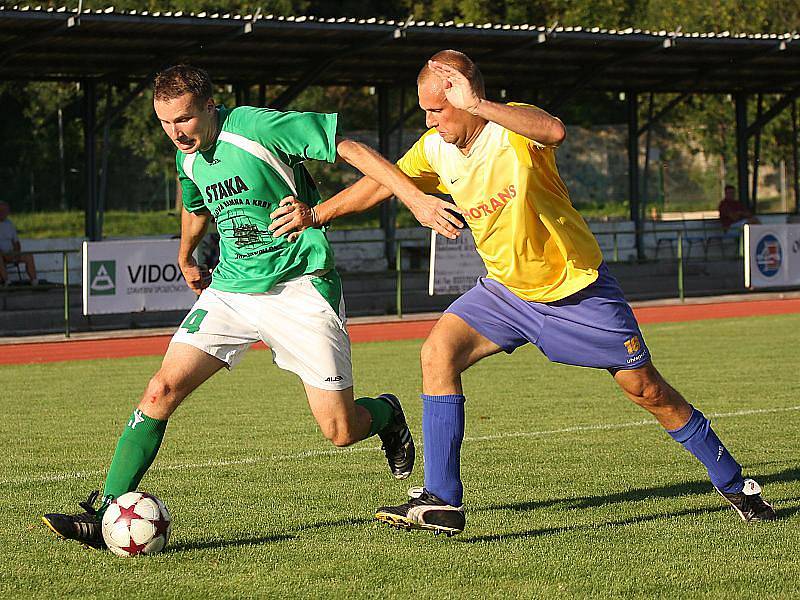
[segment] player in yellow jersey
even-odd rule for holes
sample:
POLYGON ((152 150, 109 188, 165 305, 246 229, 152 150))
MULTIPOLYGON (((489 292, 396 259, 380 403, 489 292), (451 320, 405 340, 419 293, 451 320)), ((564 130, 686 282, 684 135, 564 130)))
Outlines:
MULTIPOLYGON (((741 468, 710 427, 710 422, 665 381, 653 365, 638 324, 618 284, 605 265, 595 238, 572 204, 555 165, 555 150, 567 135, 561 121, 538 108, 523 104, 499 104, 486 100, 480 71, 465 54, 447 49, 433 56, 418 75, 418 95, 429 129, 397 164, 423 192, 448 192, 471 229, 489 274, 448 308, 422 346, 423 383, 424 488, 413 488, 409 502, 378 509, 375 517, 394 526, 455 534, 464 529, 463 489, 460 477, 460 449, 464 433, 464 402, 460 374, 482 358, 529 343, 537 345, 552 362, 607 369, 630 399, 652 413, 667 432, 704 464, 715 487, 745 521, 775 519, 774 509, 762 499, 757 482, 743 479, 741 468)), ((368 209, 391 195, 388 190, 367 177, 313 209, 314 224, 325 223, 341 215, 368 209)), ((459 219, 446 211, 446 205, 428 197, 407 205, 421 223, 453 238, 459 219)), ((295 207, 276 211, 273 225, 279 234, 310 225, 295 207)))

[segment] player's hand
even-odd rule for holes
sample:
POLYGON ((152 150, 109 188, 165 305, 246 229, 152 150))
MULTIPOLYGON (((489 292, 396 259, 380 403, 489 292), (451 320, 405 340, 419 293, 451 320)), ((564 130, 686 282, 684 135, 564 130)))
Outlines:
POLYGON ((205 264, 198 265, 194 258, 190 257, 188 260, 179 262, 179 266, 186 282, 188 286, 195 294, 200 295, 203 289, 207 288, 210 284, 212 279, 210 271, 205 264))
POLYGON ((270 214, 271 223, 268 228, 274 237, 279 237, 288 234, 287 239, 291 242, 297 239, 302 231, 314 226, 312 212, 310 207, 292 196, 287 196, 280 201, 279 207, 270 214))
POLYGON ((428 68, 443 81, 443 86, 445 95, 448 102, 455 108, 476 114, 480 105, 482 100, 475 93, 468 79, 464 75, 454 68, 446 64, 436 61, 428 60, 428 68))
POLYGON ((405 203, 416 219, 423 225, 450 239, 455 239, 461 234, 460 230, 463 226, 463 222, 455 213, 464 215, 464 211, 454 204, 426 194, 422 194, 413 200, 405 203))

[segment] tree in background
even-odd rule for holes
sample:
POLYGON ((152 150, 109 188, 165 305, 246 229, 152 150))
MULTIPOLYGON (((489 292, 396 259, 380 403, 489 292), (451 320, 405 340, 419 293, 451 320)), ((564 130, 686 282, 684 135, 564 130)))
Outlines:
MULTIPOLYGON (((324 0, 119 0, 113 2, 116 10, 253 13, 260 7, 264 14, 376 17, 441 21, 525 23, 549 26, 554 24, 623 29, 629 27, 658 30, 757 32, 780 32, 800 29, 800 4, 769 0, 712 0, 706 4, 690 0, 673 0, 667 3, 655 0, 451 0, 343 0, 337 3, 324 0)), ((2 84, 0 90, 7 115, 0 127, 7 144, 6 159, 0 170, 15 211, 55 209, 61 206, 61 180, 65 185, 67 207, 83 210, 82 139, 80 92, 75 83, 34 82, 22 85, 2 84), (58 114, 62 112, 63 166, 60 160, 58 114)), ((174 149, 162 135, 152 115, 150 94, 142 93, 111 128, 106 207, 152 208, 166 206, 165 196, 174 191, 174 149)), ((733 102, 723 96, 704 96, 678 107, 659 126, 658 135, 672 143, 719 157, 724 164, 733 165, 734 150, 733 102)), ((289 108, 340 112, 344 129, 361 131, 375 128, 375 97, 366 89, 310 87, 289 108)), ((624 106, 615 94, 584 93, 554 110, 570 124, 624 123, 624 106)), ((774 161, 791 156, 791 127, 787 112, 766 128, 762 137, 762 161, 774 161)), ((327 194, 350 181, 348 172, 337 167, 325 173, 314 172, 327 194)), ((113 106, 129 92, 127 86, 112 89, 110 97, 113 106)), ((84 0, 83 7, 90 9, 105 8, 111 1, 84 0)), ((105 114, 107 95, 101 88, 98 101, 99 117, 105 114)), ((268 89, 268 99, 276 97, 282 89, 275 85, 268 89)), ((219 89, 221 101, 232 102, 229 90, 219 89)), ((670 99, 662 96, 656 99, 656 110, 670 99)), ((640 118, 645 119, 647 107, 643 101, 640 118)), ((751 102, 751 120, 755 119, 755 102, 751 102)), ((45 6, 61 6, 64 2, 47 2, 45 6)), ((540 99, 545 104, 548 98, 545 92, 540 99)), ((410 90, 407 105, 414 101, 410 90)), ((66 4, 75 9, 76 0, 66 4)), ((766 98, 765 107, 774 99, 766 98)))

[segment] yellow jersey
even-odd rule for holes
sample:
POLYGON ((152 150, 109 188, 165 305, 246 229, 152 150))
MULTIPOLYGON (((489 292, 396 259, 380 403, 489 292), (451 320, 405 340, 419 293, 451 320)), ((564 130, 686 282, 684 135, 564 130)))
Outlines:
POLYGON ((566 188, 557 171, 554 149, 512 132, 493 122, 488 122, 466 156, 454 145, 445 142, 434 129, 428 130, 398 162, 398 167, 412 179, 419 189, 427 193, 443 193, 451 195, 457 205, 464 210, 479 253, 485 263, 489 277, 501 283, 516 295, 527 301, 552 302, 566 297, 584 288, 596 280, 602 255, 596 240, 585 222, 572 205, 566 188))

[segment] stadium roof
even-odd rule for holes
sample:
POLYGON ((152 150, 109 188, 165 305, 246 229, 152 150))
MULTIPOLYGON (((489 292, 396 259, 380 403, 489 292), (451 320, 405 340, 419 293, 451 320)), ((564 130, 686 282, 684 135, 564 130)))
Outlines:
POLYGON ((586 89, 608 91, 629 90, 649 92, 783 93, 800 86, 800 34, 687 33, 680 31, 609 30, 574 27, 545 28, 527 25, 444 23, 371 19, 297 17, 225 14, 100 10, 77 12, 69 8, 0 7, 0 80, 75 80, 89 78, 112 81, 140 80, 162 66, 183 60, 205 67, 218 82, 289 83, 304 79, 315 83, 367 85, 413 83, 421 63, 436 51, 448 47, 463 50, 479 63, 490 88, 586 89))

